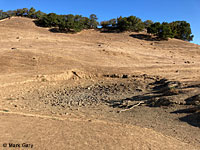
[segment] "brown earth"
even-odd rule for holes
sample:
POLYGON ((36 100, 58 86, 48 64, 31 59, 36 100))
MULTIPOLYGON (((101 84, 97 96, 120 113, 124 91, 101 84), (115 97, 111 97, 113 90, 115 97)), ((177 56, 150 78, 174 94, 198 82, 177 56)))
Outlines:
POLYGON ((25 143, 33 144, 33 149, 154 149, 200 149, 200 113, 199 109, 200 101, 200 46, 187 42, 174 39, 167 41, 157 41, 145 33, 101 33, 100 31, 88 30, 75 34, 53 33, 47 28, 36 27, 32 19, 15 17, 0 22, 0 136, 0 146, 3 148, 4 143, 20 144, 25 143))

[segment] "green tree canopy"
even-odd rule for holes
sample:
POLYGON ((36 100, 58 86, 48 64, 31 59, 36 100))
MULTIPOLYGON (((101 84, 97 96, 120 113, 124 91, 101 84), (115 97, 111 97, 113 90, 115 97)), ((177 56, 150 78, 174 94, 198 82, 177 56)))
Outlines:
POLYGON ((163 22, 160 26, 158 30, 158 37, 161 39, 168 40, 168 38, 172 38, 173 36, 173 34, 169 24, 167 22, 163 22))
POLYGON ((36 14, 35 16, 36 11, 32 6, 28 11, 28 17, 32 18, 36 18, 36 14))
POLYGON ((43 18, 46 14, 40 11, 40 10, 36 12, 35 13, 35 18, 38 19, 42 19, 42 16, 43 18))
POLYGON ((90 19, 90 23, 89 24, 91 29, 96 29, 99 24, 97 20, 98 19, 96 15, 95 14, 91 14, 89 18, 90 19))
POLYGON ((101 28, 116 28, 117 26, 117 21, 114 17, 114 19, 111 19, 107 21, 103 21, 99 24, 103 27, 101 28))
MULTIPOLYGON (((190 24, 185 21, 175 21, 170 23, 164 22, 163 23, 157 22, 153 23, 153 21, 149 20, 144 21, 144 22, 139 18, 135 16, 131 16, 127 17, 120 17, 116 19, 111 19, 107 21, 102 21, 101 24, 102 28, 107 30, 104 31, 118 31, 116 32, 130 31, 137 32, 144 31, 144 29, 147 29, 147 33, 149 33, 159 37, 161 39, 175 38, 187 41, 189 41, 193 40, 194 35, 192 35, 191 27, 190 24)), ((88 17, 84 17, 80 15, 71 15, 73 14, 65 15, 58 15, 54 13, 51 13, 47 14, 40 11, 41 10, 36 11, 35 8, 31 7, 30 9, 25 8, 14 10, 10 10, 5 12, 2 10, 0 10, 0 19, 9 18, 7 17, 15 16, 19 16, 33 18, 38 20, 34 21, 37 25, 45 27, 52 27, 57 28, 61 31, 66 32, 78 32, 84 29, 95 29, 97 28, 99 24, 97 16, 95 14, 91 14, 88 19, 88 17)))
POLYGON ((174 37, 178 39, 189 41, 192 41, 194 36, 193 37, 191 29, 190 24, 185 21, 177 21, 170 23, 170 27, 171 27, 173 34, 174 32, 174 37))
POLYGON ((151 26, 147 28, 147 33, 152 33, 150 34, 158 35, 159 31, 161 25, 160 22, 155 22, 155 23, 151 25, 151 26))
POLYGON ((152 25, 153 23, 153 21, 151 20, 146 20, 145 22, 144 20, 144 25, 146 29, 152 25))
POLYGON ((157 22, 153 24, 149 27, 147 28, 147 32, 155 35, 162 39, 175 38, 183 40, 190 41, 192 40, 194 36, 193 36, 191 31, 190 24, 185 21, 177 21, 170 23, 164 22, 161 24, 158 22, 157 22))
POLYGON ((120 31, 131 31, 138 32, 143 30, 144 29, 144 25, 141 19, 135 16, 131 16, 127 17, 123 17, 125 18, 121 17, 117 18, 117 26, 119 30, 120 28, 120 31))

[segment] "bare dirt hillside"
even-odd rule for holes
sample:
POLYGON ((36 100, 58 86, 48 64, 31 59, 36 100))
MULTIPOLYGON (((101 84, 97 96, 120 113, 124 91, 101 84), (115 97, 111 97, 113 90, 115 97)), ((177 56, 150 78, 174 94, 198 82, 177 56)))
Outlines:
POLYGON ((173 149, 177 150, 200 149, 200 113, 199 109, 200 103, 200 46, 187 42, 175 39, 171 39, 168 41, 157 41, 150 37, 145 33, 103 33, 99 31, 92 30, 88 30, 75 34, 53 33, 47 28, 37 27, 31 19, 15 17, 0 22, 0 147, 8 148, 12 143, 22 147, 22 143, 33 144, 33 149, 145 149, 173 149))

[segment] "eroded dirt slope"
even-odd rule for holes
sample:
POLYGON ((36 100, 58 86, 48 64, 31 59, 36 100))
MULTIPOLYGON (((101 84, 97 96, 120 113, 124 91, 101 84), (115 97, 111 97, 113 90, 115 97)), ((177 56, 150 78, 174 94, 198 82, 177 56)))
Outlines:
POLYGON ((144 33, 102 33, 99 31, 89 30, 74 34, 53 33, 47 28, 42 28, 35 26, 32 19, 16 17, 0 22, 0 126, 1 132, 0 137, 0 141, 7 143, 11 142, 18 143, 28 142, 34 144, 36 149, 138 149, 198 149, 200 146, 199 135, 200 119, 199 115, 200 91, 200 46, 186 42, 174 39, 167 41, 156 41, 144 33))

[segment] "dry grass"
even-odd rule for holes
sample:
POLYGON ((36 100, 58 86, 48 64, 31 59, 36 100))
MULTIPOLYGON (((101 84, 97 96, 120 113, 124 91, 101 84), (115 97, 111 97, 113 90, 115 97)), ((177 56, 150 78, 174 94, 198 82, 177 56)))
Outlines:
MULTIPOLYGON (((137 75, 146 74, 156 76, 162 76, 172 80, 194 82, 199 82, 200 76, 200 46, 179 40, 172 39, 168 41, 153 41, 135 38, 138 36, 131 36, 139 33, 100 33, 99 31, 87 30, 77 34, 51 33, 48 28, 41 28, 36 26, 31 19, 15 17, 11 19, 0 22, 0 104, 1 110, 8 110, 14 113, 1 112, 0 127, 0 141, 7 142, 11 140, 14 142, 28 142, 32 143, 39 149, 76 149, 116 149, 190 149, 194 149, 192 146, 180 141, 148 129, 129 125, 117 125, 113 122, 109 123, 106 118, 104 123, 87 121, 90 117, 73 114, 75 118, 83 118, 83 122, 76 123, 69 121, 52 120, 52 110, 40 109, 30 112, 26 112, 25 103, 31 104, 35 107, 42 104, 31 99, 24 99, 23 94, 34 92, 44 92, 40 89, 47 90, 46 87, 50 87, 53 89, 60 89, 59 85, 67 84, 72 87, 78 85, 82 85, 86 82, 93 83, 101 79, 99 78, 106 74, 132 74, 137 75), (41 112, 45 114, 37 117, 37 112, 41 112), (22 100, 14 98, 22 96, 22 100), (191 63, 184 63, 188 61, 191 63)), ((171 88, 167 92, 171 94, 179 94, 176 89, 171 88)), ((98 118, 98 114, 92 114, 93 117, 98 118)), ((64 117, 73 117, 68 115, 64 117)))

